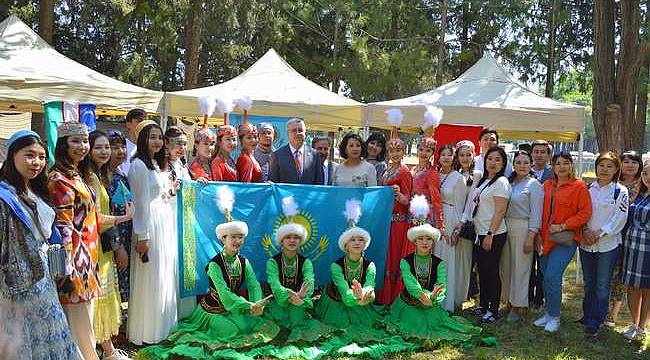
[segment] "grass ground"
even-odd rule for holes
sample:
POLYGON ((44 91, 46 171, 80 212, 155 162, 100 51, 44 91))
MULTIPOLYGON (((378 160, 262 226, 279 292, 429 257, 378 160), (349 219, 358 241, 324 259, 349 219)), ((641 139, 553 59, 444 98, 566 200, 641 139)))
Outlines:
MULTIPOLYGON (((484 333, 497 337, 497 347, 479 347, 472 349, 460 349, 453 347, 443 347, 435 350, 403 353, 388 357, 386 359, 412 360, 435 359, 445 360, 466 359, 506 359, 510 360, 525 359, 540 360, 544 359, 563 360, 595 360, 599 359, 618 360, 650 359, 650 336, 643 341, 628 341, 620 333, 629 323, 630 317, 626 305, 624 306, 615 329, 603 328, 596 337, 588 337, 584 335, 582 326, 574 322, 582 316, 581 303, 584 289, 575 280, 575 262, 572 262, 565 275, 562 321, 559 331, 553 334, 546 334, 544 330, 533 326, 532 321, 542 315, 542 310, 530 312, 522 321, 513 324, 501 319, 495 324, 484 326, 484 333)), ((473 321, 478 320, 465 309, 462 315, 473 321)), ((134 355, 138 348, 132 347, 125 349, 134 355)), ((469 308, 472 304, 469 301, 464 307, 469 308)))

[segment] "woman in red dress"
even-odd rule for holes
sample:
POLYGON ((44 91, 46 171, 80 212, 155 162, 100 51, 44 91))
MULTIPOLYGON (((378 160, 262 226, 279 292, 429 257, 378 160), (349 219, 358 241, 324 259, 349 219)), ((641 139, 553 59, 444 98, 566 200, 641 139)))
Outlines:
POLYGON ((414 251, 414 245, 408 240, 406 235, 410 225, 407 215, 412 191, 412 176, 407 166, 401 163, 405 152, 404 143, 401 139, 394 137, 388 141, 387 146, 389 164, 379 184, 392 187, 394 191, 394 201, 389 241, 389 246, 386 264, 383 288, 377 297, 377 302, 381 304, 389 304, 401 293, 403 286, 400 270, 400 260, 414 251))
POLYGON ((215 135, 209 128, 205 127, 195 132, 193 156, 195 156, 195 158, 189 166, 189 171, 193 180, 199 180, 212 181, 212 172, 210 167, 210 163, 215 147, 216 139, 215 135))
POLYGON ((260 166, 254 156, 254 152, 258 143, 258 133, 255 126, 245 121, 245 123, 239 126, 239 130, 238 132, 241 145, 241 151, 236 163, 236 167, 240 182, 262 182, 262 171, 260 166))
POLYGON ((231 156, 232 153, 237 146, 237 130, 231 125, 226 124, 221 126, 217 130, 217 153, 211 163, 212 179, 214 181, 218 181, 237 182, 238 180, 236 165, 231 156))
POLYGON ((417 149, 417 153, 419 164, 411 169, 411 174, 413 178, 413 195, 424 195, 430 205, 430 209, 428 222, 438 229, 442 232, 442 238, 446 238, 444 230, 444 225, 442 207, 442 202, 440 190, 440 181, 439 174, 436 168, 432 165, 431 161, 435 152, 436 142, 432 137, 424 137, 419 143, 417 149))

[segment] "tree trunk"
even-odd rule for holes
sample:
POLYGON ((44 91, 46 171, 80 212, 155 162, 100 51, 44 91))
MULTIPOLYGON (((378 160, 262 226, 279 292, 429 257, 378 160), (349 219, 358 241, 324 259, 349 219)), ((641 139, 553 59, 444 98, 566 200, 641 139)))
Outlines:
POLYGON ((334 30, 332 50, 333 54, 332 55, 332 62, 333 70, 332 85, 331 92, 338 93, 339 88, 338 69, 338 65, 337 63, 338 59, 339 25, 341 17, 338 9, 334 8, 335 13, 334 30))
POLYGON ((53 43, 54 12, 54 0, 41 0, 39 3, 39 34, 48 44, 52 45, 53 43))
POLYGON ((435 82, 435 86, 438 87, 442 85, 443 79, 443 70, 446 50, 445 45, 445 38, 447 23, 447 19, 448 5, 446 0, 442 0, 441 3, 441 20, 439 40, 438 46, 437 65, 436 77, 435 82))
POLYGON ((146 44, 145 21, 146 15, 143 11, 138 20, 138 24, 139 48, 139 54, 140 60, 138 72, 138 76, 137 81, 138 85, 143 86, 144 84, 144 74, 145 56, 146 44))
POLYGON ((547 45, 547 68, 545 90, 545 96, 551 98, 553 97, 556 52, 556 40, 557 26, 556 15, 558 10, 557 8, 557 0, 552 0, 549 17, 549 37, 547 45))
POLYGON ((186 39, 185 43, 186 47, 185 58, 184 89, 191 89, 197 87, 198 77, 198 67, 201 30, 201 16, 203 9, 203 0, 191 0, 187 23, 186 26, 186 39))
MULTIPOLYGON (((650 82, 650 53, 645 53, 642 57, 642 64, 639 76, 639 84, 636 103, 636 114, 635 119, 641 128, 633 136, 637 137, 634 141, 640 144, 639 148, 636 150, 643 150, 645 145, 645 132, 647 119, 648 101, 648 90, 649 92, 648 82, 650 82)), ((643 22, 643 42, 647 44, 650 40, 650 4, 647 0, 645 1, 646 9, 645 18, 643 22)))
POLYGON ((608 119, 609 115, 616 112, 608 110, 608 106, 615 103, 615 63, 614 59, 615 43, 615 7, 614 0, 594 0, 593 26, 594 34, 594 57, 593 74, 594 78, 592 100, 592 114, 599 151, 604 151, 612 149, 619 149, 622 141, 620 129, 620 125, 608 119))
POLYGON ((636 101, 640 70, 642 62, 641 49, 639 41, 640 19, 640 0, 628 0, 619 2, 620 10, 620 23, 621 35, 620 52, 616 72, 616 86, 615 95, 616 103, 621 106, 621 122, 618 127, 622 129, 622 142, 617 148, 618 150, 627 149, 641 150, 643 129, 645 125, 636 119, 636 101))

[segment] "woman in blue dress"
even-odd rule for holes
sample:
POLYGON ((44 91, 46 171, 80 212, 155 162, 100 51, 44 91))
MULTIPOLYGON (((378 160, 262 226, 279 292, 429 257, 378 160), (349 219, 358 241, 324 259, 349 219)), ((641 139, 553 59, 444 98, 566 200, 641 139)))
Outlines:
POLYGON ((53 226, 55 213, 47 203, 49 197, 46 172, 47 158, 46 149, 38 134, 27 130, 20 130, 7 141, 8 152, 7 159, 0 170, 0 332, 0 352, 2 359, 55 360, 80 359, 81 355, 74 342, 48 266, 47 243, 61 240, 57 230, 53 226))

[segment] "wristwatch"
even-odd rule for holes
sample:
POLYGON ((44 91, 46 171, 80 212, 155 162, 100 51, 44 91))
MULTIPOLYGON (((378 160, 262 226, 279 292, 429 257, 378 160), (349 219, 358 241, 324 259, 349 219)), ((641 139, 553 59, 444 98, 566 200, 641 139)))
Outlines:
POLYGON ((488 236, 492 236, 493 234, 494 233, 490 230, 488 230, 486 234, 488 236))

